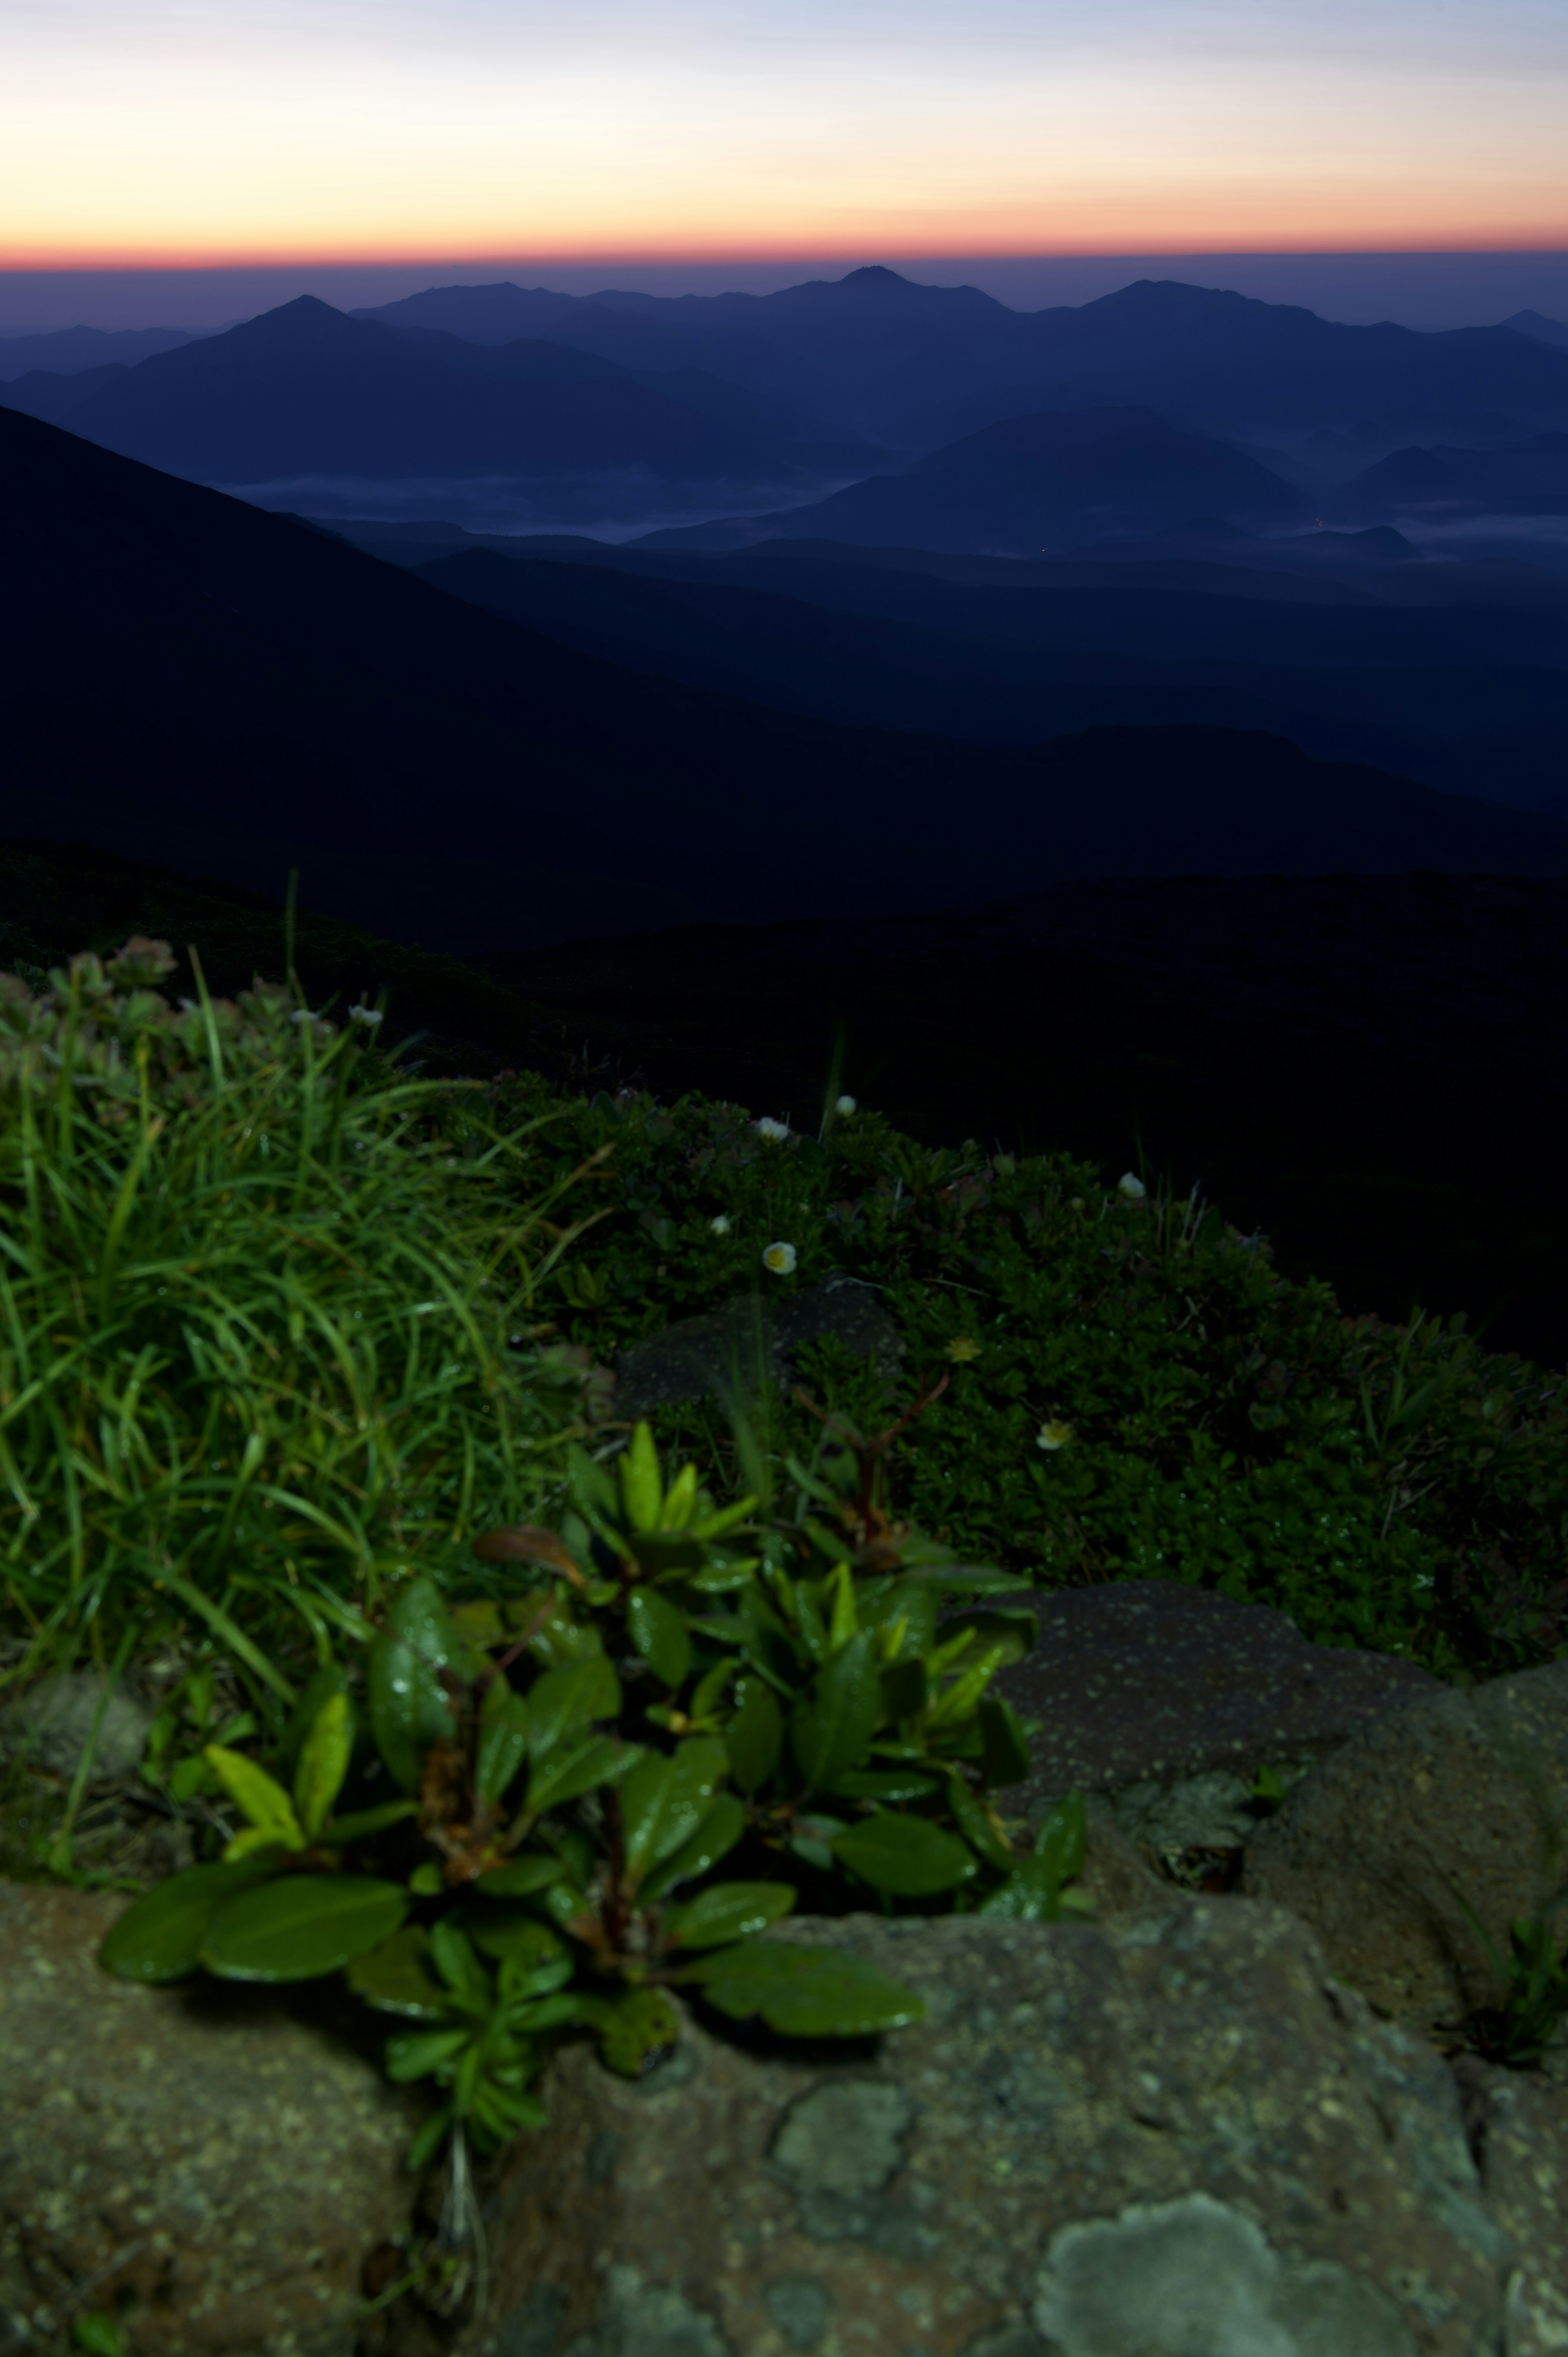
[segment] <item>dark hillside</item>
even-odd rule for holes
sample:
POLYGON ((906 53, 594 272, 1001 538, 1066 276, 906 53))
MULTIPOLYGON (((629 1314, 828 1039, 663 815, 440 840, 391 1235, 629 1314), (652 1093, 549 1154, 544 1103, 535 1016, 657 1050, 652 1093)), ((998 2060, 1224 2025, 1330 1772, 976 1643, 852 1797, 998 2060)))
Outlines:
POLYGON ((1492 868, 1533 875, 1568 872, 1568 827, 1530 815, 1434 793, 1392 774, 1314 762, 1279 738, 1218 730, 1111 729, 1026 750, 828 725, 624 670, 478 610, 326 534, 147 469, 17 414, 0 411, 0 467, 8 522, 0 624, 7 656, 0 738, 6 750, 0 830, 74 839, 273 891, 297 864, 314 905, 429 946, 472 951, 654 926, 691 916, 777 917, 949 906, 1073 874, 1492 868))

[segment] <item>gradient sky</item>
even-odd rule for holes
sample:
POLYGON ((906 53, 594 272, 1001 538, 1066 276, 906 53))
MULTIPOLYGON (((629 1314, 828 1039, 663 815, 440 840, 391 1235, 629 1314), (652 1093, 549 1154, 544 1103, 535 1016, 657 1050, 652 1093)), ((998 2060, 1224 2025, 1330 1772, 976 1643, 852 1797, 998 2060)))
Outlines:
POLYGON ((1568 245, 1568 6, 1556 0, 5 0, 0 20, 0 267, 23 268, 531 253, 543 257, 1115 252, 1568 245))

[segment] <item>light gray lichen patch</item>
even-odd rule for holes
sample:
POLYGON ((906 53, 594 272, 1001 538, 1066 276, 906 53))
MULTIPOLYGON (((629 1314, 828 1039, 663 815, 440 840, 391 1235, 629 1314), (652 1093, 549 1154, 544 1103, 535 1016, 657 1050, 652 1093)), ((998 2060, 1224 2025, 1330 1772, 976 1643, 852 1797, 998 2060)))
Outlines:
POLYGON ((1415 2341, 1395 2306, 1370 2283, 1332 2262, 1294 2260, 1279 2255, 1251 2218, 1201 2192, 1171 2202, 1130 2206, 1114 2218, 1073 2223, 1054 2236, 1039 2276, 1034 2309, 1036 2324, 1062 2357, 1417 2357, 1415 2341))

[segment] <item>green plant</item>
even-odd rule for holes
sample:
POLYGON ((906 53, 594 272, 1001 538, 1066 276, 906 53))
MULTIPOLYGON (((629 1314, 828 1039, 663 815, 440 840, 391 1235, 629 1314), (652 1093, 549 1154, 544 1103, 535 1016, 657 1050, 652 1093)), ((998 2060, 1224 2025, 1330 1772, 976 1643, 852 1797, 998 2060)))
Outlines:
POLYGON ((846 1953, 760 1938, 797 1903, 953 1906, 1038 1920, 1072 1908, 1083 1852, 1083 1804, 1070 1801, 1022 1857, 989 1795, 1027 1771, 1026 1735, 991 1681, 1036 1638, 1015 1577, 965 1566, 888 1514, 884 1476, 891 1432, 867 1438, 832 1419, 772 1516, 750 1495, 716 1510, 690 1463, 667 1484, 647 1425, 638 1426, 614 1471, 575 1448, 562 1526, 507 1524, 477 1542, 478 1559, 512 1574, 514 1591, 453 1607, 424 1579, 400 1587, 365 1653, 361 1705, 375 1755, 367 1756, 349 1672, 327 1663, 301 1700, 273 1772, 237 1749, 209 1744, 206 1761, 246 1823, 218 1860, 173 1876, 134 1904, 102 1944, 108 1969, 153 1982, 204 1968, 222 1977, 290 1982, 342 1969, 366 2003, 410 2021, 387 2049, 395 2079, 435 2078, 448 2095, 414 2146, 420 2162, 456 2126, 485 2150, 542 2116, 531 2087, 549 2037, 571 2029, 595 2034, 611 2066, 635 2074, 675 2039, 674 1990, 785 2035, 865 2035, 914 2019, 919 2001, 846 1953), (373 1764, 402 1796, 361 1805, 373 1764))
MULTIPOLYGON (((1199 1196, 1130 1195, 1071 1157, 928 1150, 862 1109, 812 1135, 764 1134, 739 1108, 689 1098, 671 1106, 630 1095, 567 1103, 544 1148, 562 1167, 608 1147, 600 1200, 611 1213, 595 1237, 592 1305, 561 1278, 541 1293, 564 1338, 607 1359, 674 1319, 764 1288, 766 1308, 837 1272, 872 1286, 901 1330, 917 1381, 950 1370, 950 1390, 911 1434, 900 1465, 908 1512, 966 1555, 998 1562, 1045 1587, 1124 1577, 1188 1580, 1285 1609, 1315 1641, 1412 1653, 1445 1677, 1488 1676, 1551 1658, 1568 1642, 1568 1394, 1560 1377, 1488 1352, 1460 1318, 1415 1318, 1403 1329, 1344 1316, 1326 1286, 1281 1277, 1262 1238, 1241 1234, 1199 1196), (782 1238, 796 1247, 796 1272, 780 1278, 762 1269, 763 1246, 782 1238)), ((815 1391, 866 1422, 884 1414, 888 1387, 875 1372, 821 1344, 798 1361, 815 1391)), ((724 1425, 697 1405, 660 1413, 660 1438, 725 1464, 732 1447, 724 1425)), ((522 1078, 492 1091, 489 1102, 532 1111, 557 1100, 522 1078)), ((801 1445, 810 1418, 788 1399, 778 1404, 779 1446, 801 1445)))
POLYGON ((379 1010, 358 1006, 337 1027, 305 1007, 295 990, 258 985, 232 1004, 207 994, 172 1007, 154 986, 173 965, 166 944, 134 939, 115 959, 79 958, 38 989, 0 975, 0 1577, 8 1619, 28 1635, 7 1674, 17 1683, 87 1647, 102 1669, 129 1627, 141 1649, 182 1622, 222 1645, 262 1715, 292 1699, 287 1664, 353 1630, 416 1557, 435 1568, 487 1522, 527 1509, 560 1427, 575 1428, 570 1369, 540 1358, 529 1318, 533 1288, 564 1241, 549 1216, 566 1182, 533 1161, 535 1123, 502 1129, 471 1117, 457 1152, 442 1126, 453 1092, 406 1078, 374 1050, 379 1010))

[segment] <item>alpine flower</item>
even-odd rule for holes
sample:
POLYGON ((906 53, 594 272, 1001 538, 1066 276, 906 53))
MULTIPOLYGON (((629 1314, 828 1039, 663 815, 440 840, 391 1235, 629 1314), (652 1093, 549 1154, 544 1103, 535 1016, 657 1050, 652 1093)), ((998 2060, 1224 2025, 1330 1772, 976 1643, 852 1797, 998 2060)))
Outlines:
POLYGON ((768 1142, 782 1142, 788 1139, 790 1134, 788 1124, 767 1116, 757 1120, 755 1125, 759 1136, 768 1142))
POLYGON ((977 1360, 981 1353, 981 1346, 978 1340, 969 1336, 961 1335, 953 1338, 946 1344, 946 1354, 950 1360, 957 1363, 967 1363, 977 1360))
POLYGON ((857 1101, 851 1093, 840 1094, 835 1101, 834 1111, 838 1116, 846 1118, 854 1114, 857 1110, 857 1101))
POLYGON ((1140 1201, 1145 1199, 1147 1190, 1143 1181, 1134 1174, 1129 1171, 1123 1174, 1118 1183, 1118 1190, 1128 1201, 1140 1201))
POLYGON ((781 1275, 792 1275, 797 1268, 798 1256, 796 1248, 790 1242, 774 1242, 765 1248, 761 1255, 764 1266, 771 1273, 781 1275))
POLYGON ((1073 1437, 1072 1427, 1067 1423, 1053 1419, 1045 1422, 1037 1436, 1036 1444, 1040 1448, 1048 1452, 1058 1451, 1070 1442, 1073 1437))
POLYGON ((728 1216, 721 1213, 712 1218, 709 1222, 710 1232, 716 1236, 725 1236, 730 1234, 732 1223, 728 1216))

